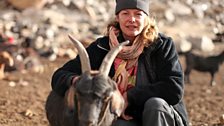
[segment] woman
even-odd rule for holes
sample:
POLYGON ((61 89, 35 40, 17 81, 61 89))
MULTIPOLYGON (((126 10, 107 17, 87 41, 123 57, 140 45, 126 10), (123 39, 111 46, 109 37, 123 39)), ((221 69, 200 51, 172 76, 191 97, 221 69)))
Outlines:
MULTIPOLYGON (((149 18, 149 0, 116 0, 115 21, 108 25, 108 34, 101 38, 99 38, 88 47, 87 50, 90 60, 92 69, 98 69, 104 57, 110 48, 117 45, 121 42, 127 40, 131 41, 129 45, 124 47, 115 60, 109 75, 116 81, 119 89, 125 100, 125 107, 121 116, 118 120, 114 122, 113 126, 187 126, 188 123, 186 110, 182 100, 183 100, 184 89, 182 68, 178 60, 178 56, 172 39, 163 35, 158 33, 157 28, 153 19, 149 18)), ((62 67, 55 72, 52 78, 52 87, 58 94, 63 96, 65 92, 71 84, 73 84, 81 72, 79 64, 79 59, 77 58, 68 62, 62 67)))

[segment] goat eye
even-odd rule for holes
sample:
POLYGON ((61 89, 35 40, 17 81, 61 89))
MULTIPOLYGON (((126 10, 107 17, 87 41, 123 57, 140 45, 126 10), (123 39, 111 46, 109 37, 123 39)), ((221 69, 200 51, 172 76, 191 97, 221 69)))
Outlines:
POLYGON ((92 95, 93 99, 99 99, 101 98, 97 95, 96 94, 92 95))

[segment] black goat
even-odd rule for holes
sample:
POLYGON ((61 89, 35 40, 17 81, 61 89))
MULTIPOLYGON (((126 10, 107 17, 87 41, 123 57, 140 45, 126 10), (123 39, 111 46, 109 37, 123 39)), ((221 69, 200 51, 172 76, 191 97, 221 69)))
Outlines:
POLYGON ((223 51, 218 55, 206 57, 203 57, 199 55, 194 54, 190 51, 184 54, 186 59, 185 58, 186 63, 185 76, 185 81, 188 83, 190 83, 190 79, 189 76, 192 69, 194 69, 198 71, 205 72, 209 72, 211 76, 210 86, 214 86, 216 83, 214 79, 215 74, 218 72, 219 68, 219 66, 223 63, 224 59, 224 51, 223 51))
POLYGON ((51 126, 111 126, 113 121, 115 120, 117 116, 120 116, 124 106, 124 100, 117 87, 116 83, 108 76, 110 68, 116 56, 121 49, 124 44, 127 44, 127 42, 123 43, 117 47, 112 49, 105 57, 100 67, 99 71, 91 71, 88 55, 83 45, 78 41, 70 36, 69 37, 75 45, 78 50, 81 60, 82 74, 76 82, 75 86, 71 86, 66 93, 65 98, 58 95, 53 91, 51 91, 47 99, 45 107, 46 111, 47 118, 51 126))

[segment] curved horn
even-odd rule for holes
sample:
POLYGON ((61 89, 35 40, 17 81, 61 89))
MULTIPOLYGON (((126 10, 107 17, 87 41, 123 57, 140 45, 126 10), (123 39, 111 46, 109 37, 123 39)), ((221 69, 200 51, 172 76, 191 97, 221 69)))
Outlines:
POLYGON ((68 35, 69 39, 74 43, 76 48, 78 49, 78 54, 79 52, 81 62, 82 72, 83 73, 87 71, 91 71, 90 63, 88 54, 85 48, 82 44, 82 43, 78 41, 78 40, 74 38, 70 35, 68 35))
POLYGON ((111 49, 105 57, 100 67, 99 72, 104 75, 107 76, 108 76, 111 66, 114 60, 117 55, 121 50, 123 46, 128 44, 129 43, 128 39, 127 41, 123 42, 118 46, 111 49))

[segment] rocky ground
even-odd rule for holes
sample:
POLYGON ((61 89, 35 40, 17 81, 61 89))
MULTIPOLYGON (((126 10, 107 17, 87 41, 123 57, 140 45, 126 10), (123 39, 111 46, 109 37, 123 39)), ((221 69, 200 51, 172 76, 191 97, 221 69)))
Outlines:
MULTIPOLYGON (((18 45, 28 37, 32 38, 33 42, 32 47, 40 54, 49 49, 52 54, 48 57, 42 57, 39 59, 45 71, 35 71, 25 70, 9 72, 6 79, 0 81, 0 126, 48 126, 44 108, 46 98, 51 89, 50 84, 52 73, 69 59, 75 56, 75 49, 67 45, 67 33, 71 33, 84 42, 89 41, 102 34, 105 23, 111 19, 109 15, 113 13, 113 9, 107 9, 115 3, 98 0, 93 1, 89 0, 86 4, 79 0, 57 0, 37 11, 30 10, 19 10, 1 0, 0 3, 0 33, 3 28, 5 34, 14 38, 14 43, 18 45), (103 8, 95 8, 100 4, 103 8), (70 1, 70 4, 64 1, 70 1), (29 18, 31 14, 33 17, 29 18)), ((177 44, 189 37, 193 37, 201 39, 204 36, 208 37, 210 41, 215 37, 215 33, 224 31, 224 20, 222 10, 224 10, 224 2, 221 0, 214 1, 210 0, 175 0, 177 1, 152 0, 153 5, 151 9, 157 15, 160 31, 172 36, 177 44), (175 10, 180 7, 182 10, 175 10)), ((193 71, 191 75, 192 84, 186 84, 184 98, 189 116, 191 126, 224 126, 224 124, 220 124, 220 117, 224 116, 224 67, 223 63, 215 78, 217 85, 213 87, 209 86, 210 76, 208 73, 193 71)), ((214 44, 214 48, 205 49, 197 47, 196 49, 201 53, 208 55, 216 54, 224 50, 224 43, 220 41, 214 44)), ((185 68, 184 57, 180 55, 180 60, 184 70, 185 68)), ((189 41, 195 43, 195 41, 189 41)))

